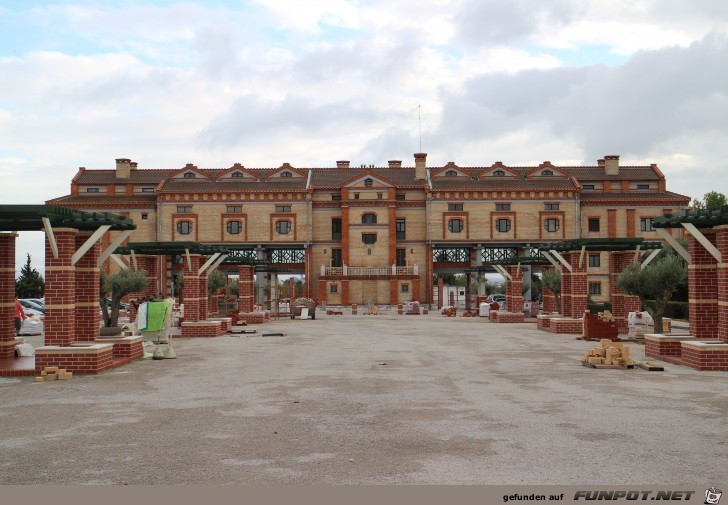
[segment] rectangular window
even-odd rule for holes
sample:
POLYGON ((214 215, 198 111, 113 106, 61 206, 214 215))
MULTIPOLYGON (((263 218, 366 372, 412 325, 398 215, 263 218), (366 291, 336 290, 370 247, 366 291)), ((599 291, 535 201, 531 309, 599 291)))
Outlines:
POLYGON ((590 295, 601 295, 601 283, 599 282, 589 282, 588 287, 588 291, 590 295))
POLYGON ((143 220, 147 220, 148 218, 148 214, 146 213, 142 213, 141 215, 141 219, 143 220))
POLYGON ((496 211, 510 211, 511 209, 511 204, 509 203, 498 203, 500 204, 496 204, 496 211))
POLYGON ((383 193, 377 193, 377 198, 378 200, 382 200, 383 198, 383 193))
POLYGON ((402 284, 401 287, 401 292, 404 293, 409 293, 409 284, 402 284))
POLYGON ((99 193, 99 188, 97 187, 88 187, 86 190, 87 193, 99 193))
POLYGON ((242 211, 242 206, 227 206, 227 213, 241 213, 242 211))
POLYGON ((406 249, 396 249, 396 266, 407 266, 406 263, 406 249))
POLYGON ((559 203, 546 203, 545 206, 545 210, 559 210, 559 203))
POLYGON ((377 234, 371 233, 363 233, 362 236, 362 240, 364 244, 372 244, 376 243, 377 239, 377 234))
POLYGON ((332 266, 335 267, 341 267, 343 266, 342 255, 342 251, 340 248, 336 248, 331 250, 332 256, 332 266))
POLYGON ((338 285, 336 284, 331 284, 330 287, 330 292, 332 293, 336 293, 338 289, 338 285))
POLYGON ((401 201, 406 199, 404 194, 397 194, 395 199, 401 201))
POLYGON ((125 194, 126 192, 126 186, 122 185, 119 185, 115 186, 115 193, 118 194, 125 194))
POLYGON ((192 213, 192 208, 191 204, 190 206, 184 205, 186 206, 179 206, 178 204, 177 209, 177 213, 192 213))
POLYGON ((589 253, 589 267, 600 267, 600 254, 596 253, 596 254, 589 253))
POLYGON ((650 185, 648 184, 637 184, 637 189, 640 190, 648 190, 650 189, 650 185))
POLYGON ((461 203, 457 203, 459 204, 448 204, 448 211, 463 211, 463 204, 461 203))
POLYGON ((360 194, 358 193, 354 193, 354 199, 357 200, 360 198, 360 194))
POLYGON ((641 231, 654 231, 653 222, 653 218, 641 218, 640 221, 640 227, 641 231))
POLYGON ((589 218, 588 221, 588 231, 591 232, 599 232, 600 230, 600 219, 598 218, 589 218))
POLYGON ((334 201, 340 201, 341 199, 341 195, 332 195, 331 200, 334 201))
POLYGON ((278 213, 287 213, 291 212, 291 205, 276 205, 274 210, 278 213))
POLYGON ((595 189, 595 185, 593 184, 583 184, 582 187, 585 190, 593 190, 595 189))
POLYGON ((332 218, 331 224, 332 228, 332 240, 341 240, 342 236, 342 222, 341 218, 332 218))
POLYGON ((396 239, 399 240, 405 240, 406 238, 406 220, 402 218, 403 219, 396 219, 396 239))
POLYGON ((141 190, 142 193, 154 193, 154 187, 142 187, 141 190))

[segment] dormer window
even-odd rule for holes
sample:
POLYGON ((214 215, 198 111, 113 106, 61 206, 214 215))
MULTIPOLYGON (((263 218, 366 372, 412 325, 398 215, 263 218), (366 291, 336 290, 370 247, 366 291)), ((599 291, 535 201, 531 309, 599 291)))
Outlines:
POLYGON ((87 193, 99 193, 99 188, 97 187, 88 187, 86 190, 87 193))
POLYGON ((505 172, 502 170, 497 170, 493 172, 493 176, 500 177, 501 177, 505 176, 505 172))
POLYGON ((455 177, 457 176, 457 172, 453 170, 450 170, 445 173, 446 177, 455 177))
POLYGON ((364 182, 365 187, 372 187, 373 185, 373 180, 370 178, 366 178, 364 182))
POLYGON ((543 170, 541 173, 542 176, 553 176, 554 174, 555 173, 551 170, 543 170))
POLYGON ((195 178, 195 174, 192 172, 186 172, 183 176, 184 179, 193 179, 195 178))

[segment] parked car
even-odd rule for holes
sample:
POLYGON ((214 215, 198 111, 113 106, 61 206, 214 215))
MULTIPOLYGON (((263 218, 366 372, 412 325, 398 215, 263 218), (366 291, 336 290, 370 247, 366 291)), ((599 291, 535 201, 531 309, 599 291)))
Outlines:
POLYGON ((34 314, 41 315, 45 314, 45 306, 42 307, 34 303, 27 299, 19 299, 20 304, 21 304, 26 315, 34 314))

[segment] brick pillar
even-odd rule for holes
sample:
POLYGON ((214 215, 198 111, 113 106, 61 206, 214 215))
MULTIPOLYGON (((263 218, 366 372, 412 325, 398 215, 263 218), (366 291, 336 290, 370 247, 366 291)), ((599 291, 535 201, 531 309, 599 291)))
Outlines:
POLYGON ((346 306, 350 304, 350 284, 349 279, 342 279, 341 283, 342 297, 342 305, 346 306))
MULTIPOLYGON (((700 339, 718 338, 718 279, 717 262, 709 252, 688 233, 688 250, 692 257, 692 264, 688 266, 689 303, 690 334, 700 339)), ((716 232, 712 230, 700 230, 711 243, 716 244, 716 232)))
POLYGON ((206 297, 206 290, 200 294, 200 277, 197 272, 202 264, 202 257, 197 254, 190 254, 191 264, 191 270, 186 255, 184 258, 184 322, 197 322, 204 318, 206 314, 201 312, 201 296, 206 297))
MULTIPOLYGON (((319 283, 318 296, 319 303, 324 302, 328 302, 327 297, 328 293, 327 292, 327 284, 325 280, 319 279, 319 283)), ((291 302, 293 302, 294 298, 291 298, 291 302)))
MULTIPOLYGON (((290 278, 289 279, 289 297, 292 302, 295 298, 296 296, 295 289, 295 281, 293 277, 292 277, 290 278)), ((325 299, 326 298, 322 299, 325 300, 325 299)))
POLYGON ((76 239, 77 229, 59 228, 53 230, 58 250, 58 259, 54 258, 47 235, 45 243, 45 303, 46 309, 44 321, 45 339, 45 345, 56 346, 70 346, 75 340, 75 325, 76 321, 75 312, 75 291, 76 287, 75 278, 75 267, 71 265, 71 259, 76 250, 76 239))
MULTIPOLYGON (((75 337, 76 341, 90 342, 98 339, 101 317, 99 311, 100 275, 97 263, 100 252, 100 244, 98 240, 81 258, 75 265, 75 304, 76 308, 75 319, 75 337)), ((76 250, 86 242, 91 233, 81 233, 75 237, 76 250)))
POLYGON ((420 300, 421 292, 420 294, 421 286, 421 281, 419 277, 412 280, 412 301, 418 301, 420 300))
POLYGON ((523 309, 523 294, 522 290, 523 284, 523 270, 517 266, 507 266, 506 268, 512 279, 510 280, 506 279, 506 305, 508 312, 521 313, 523 309))
MULTIPOLYGON (((543 309, 543 313, 548 314, 556 311, 556 300, 555 293, 544 285, 542 283, 543 309)), ((554 271, 553 267, 542 266, 541 269, 542 275, 548 272, 554 271)))
POLYGON ((442 308, 445 305, 443 300, 444 296, 444 280, 442 277, 438 277, 438 309, 442 308))
MULTIPOLYGON (((571 317, 572 309, 571 291, 572 287, 571 282, 571 273, 567 268, 563 267, 561 270, 561 291, 560 295, 561 299, 561 307, 560 314, 566 317, 571 317)), ((568 263, 570 258, 568 254, 561 254, 568 263)))
POLYGON ((17 233, 0 233, 0 359, 8 359, 14 357, 14 342, 15 337, 14 316, 15 274, 15 257, 17 233))
POLYGON ((718 293, 718 338, 723 342, 728 343, 728 225, 723 225, 715 228, 717 235, 717 247, 721 254, 723 262, 717 265, 718 293))
POLYGON ((238 298, 238 311, 244 313, 248 313, 253 311, 254 301, 254 267, 250 265, 241 265, 239 268, 239 278, 238 285, 239 289, 238 298))
POLYGON ((571 313, 566 317, 582 318, 585 312, 588 308, 588 282, 587 271, 588 259, 586 251, 582 259, 581 266, 579 259, 581 255, 581 251, 573 251, 565 255, 565 259, 572 265, 572 271, 570 276, 571 284, 570 295, 571 293, 571 313))
MULTIPOLYGON (((198 277, 200 298, 200 320, 206 320, 210 317, 210 313, 208 289, 208 281, 207 270, 203 274, 198 277)), ((207 259, 201 256, 200 263, 201 265, 204 264, 207 259)))

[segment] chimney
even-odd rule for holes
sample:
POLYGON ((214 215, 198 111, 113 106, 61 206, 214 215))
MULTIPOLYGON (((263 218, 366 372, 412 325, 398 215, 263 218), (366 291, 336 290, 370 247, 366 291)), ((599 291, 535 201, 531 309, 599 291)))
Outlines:
POLYGON ((389 160, 388 163, 390 169, 397 169, 401 168, 402 164, 402 161, 400 160, 389 160))
POLYGON ((116 178, 129 178, 130 176, 131 164, 131 160, 126 158, 120 158, 115 160, 116 162, 116 178))
POLYGON ((138 162, 131 162, 130 165, 130 169, 133 170, 137 170, 138 166, 138 162))
POLYGON ((602 157, 602 159, 597 160, 598 166, 598 168, 602 168, 602 170, 605 166, 605 161, 602 157))
POLYGON ((426 180, 426 161, 427 153, 414 153, 415 163, 415 179, 420 180, 426 180))
POLYGON ((619 155, 608 155, 604 157, 605 163, 604 162, 605 172, 606 175, 619 175, 619 155))
POLYGON ((349 167, 350 161, 338 161, 336 162, 337 166, 337 169, 348 169, 349 167))

